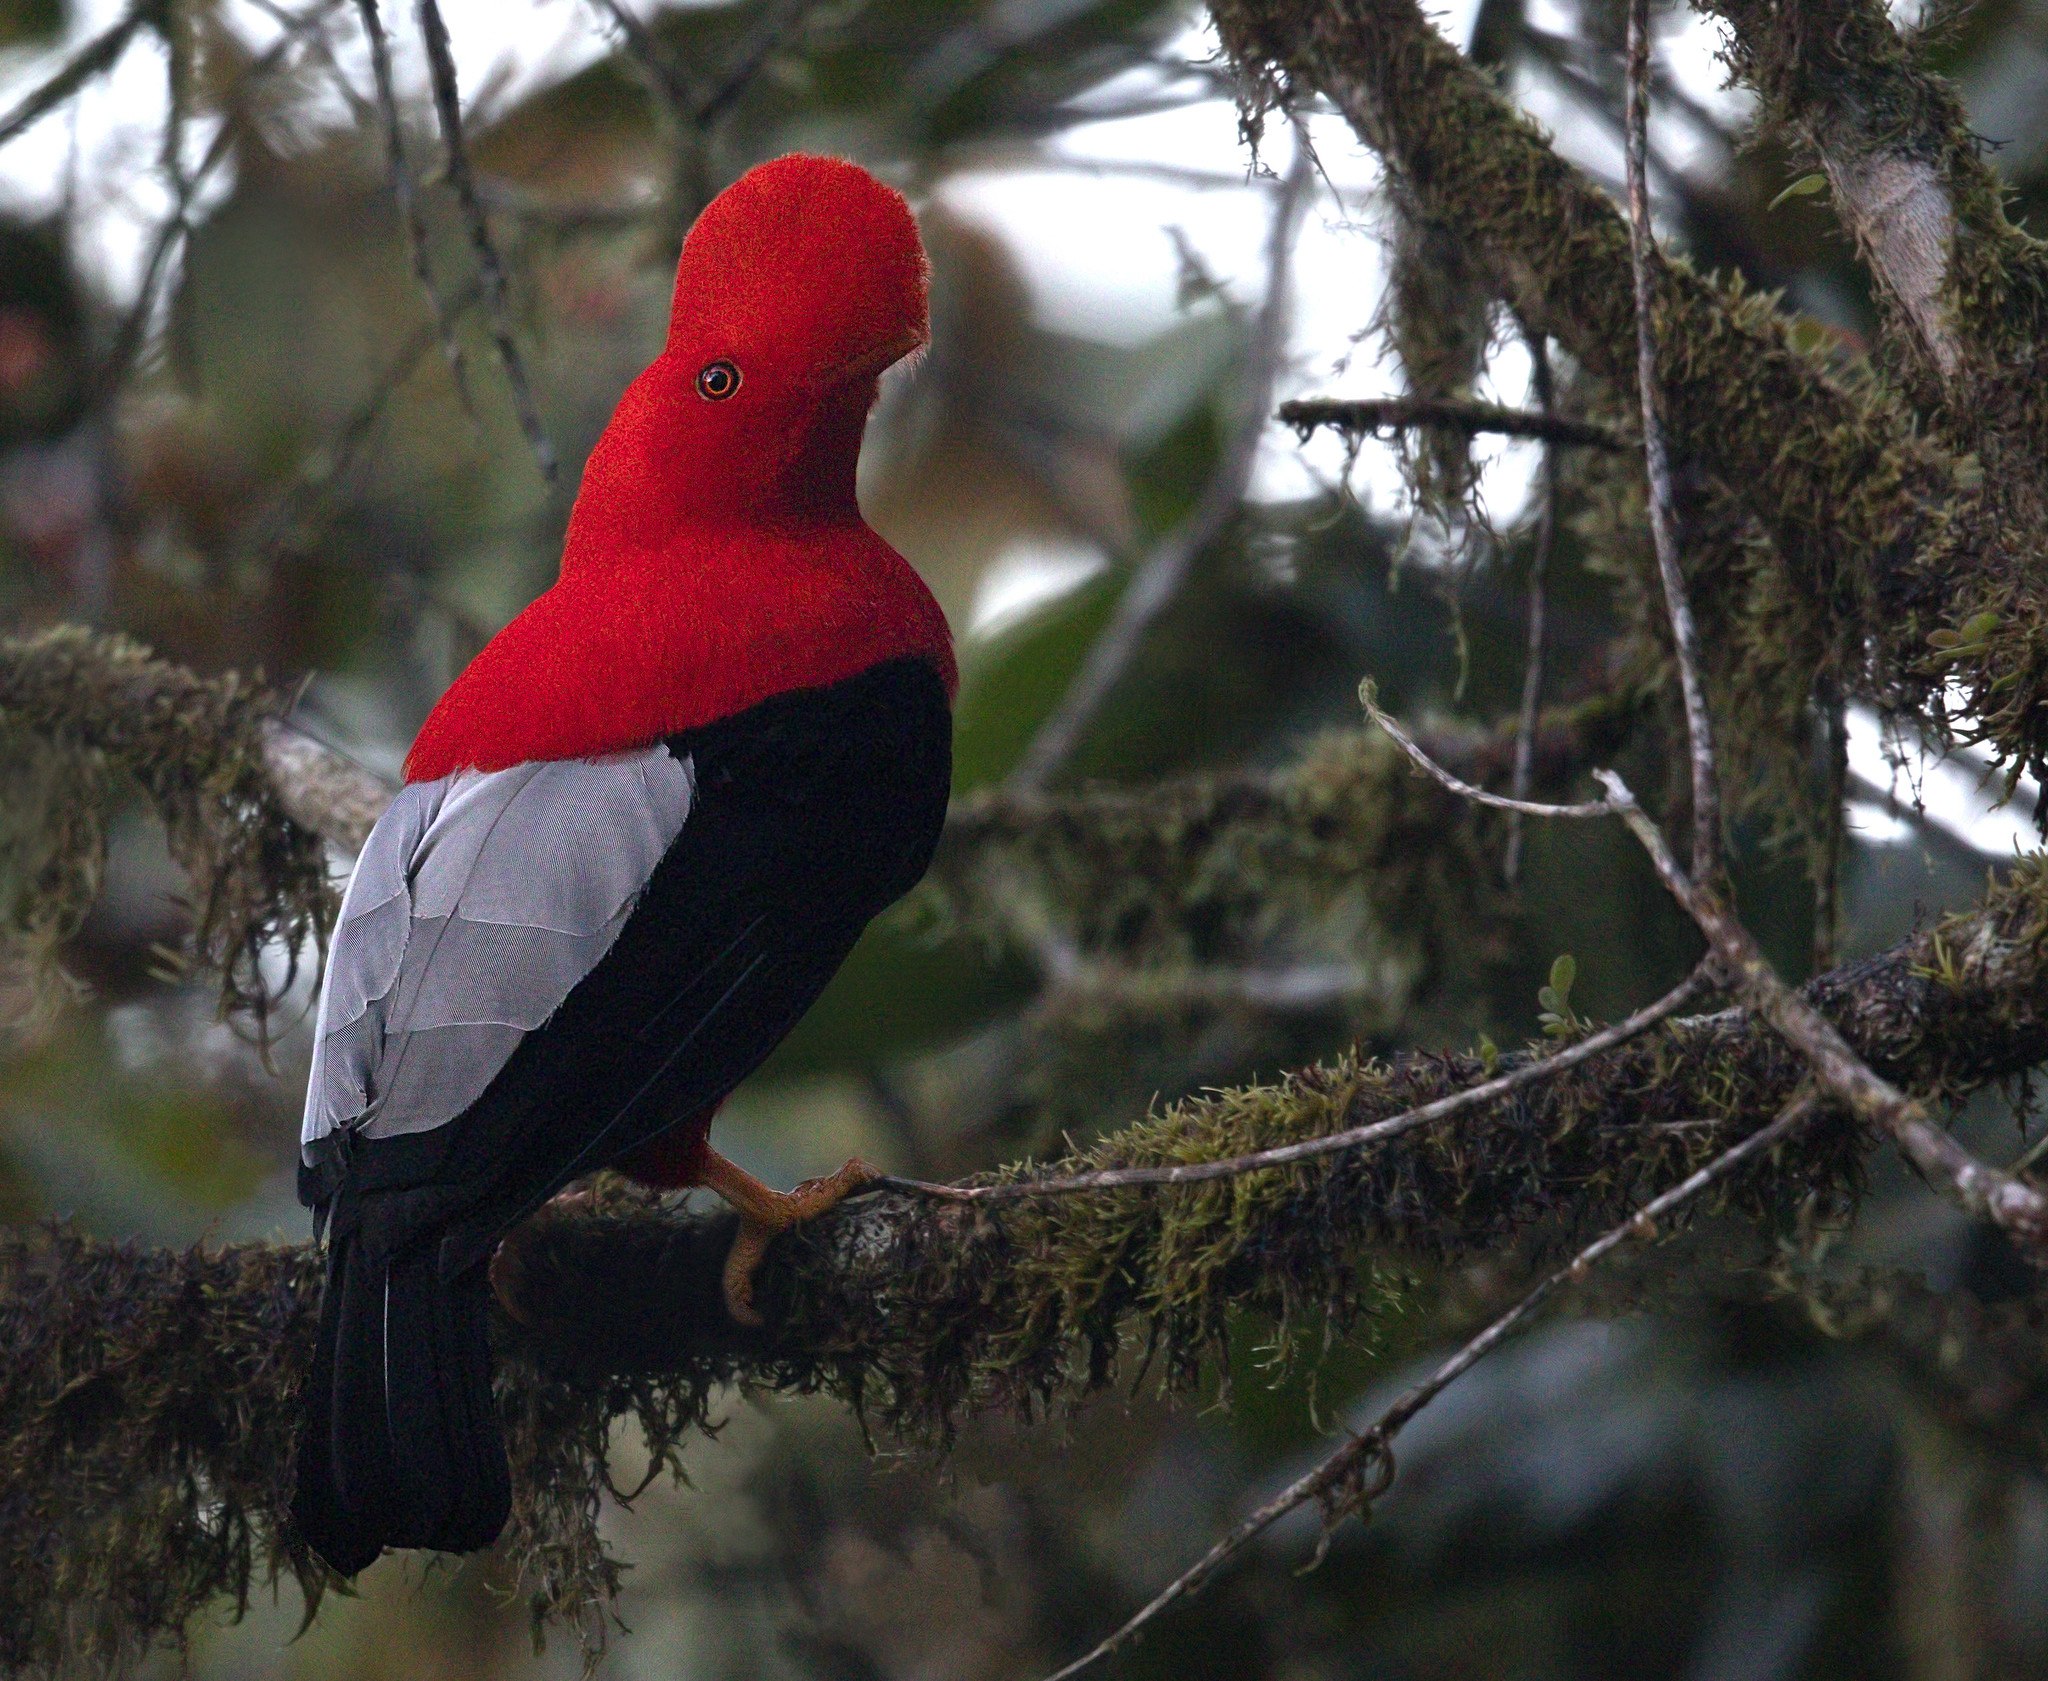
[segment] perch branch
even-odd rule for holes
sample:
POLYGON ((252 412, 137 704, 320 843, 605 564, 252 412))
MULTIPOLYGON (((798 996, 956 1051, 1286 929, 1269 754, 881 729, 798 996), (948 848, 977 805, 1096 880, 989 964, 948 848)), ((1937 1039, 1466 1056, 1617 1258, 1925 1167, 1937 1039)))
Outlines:
MULTIPOLYGON (((1341 1331, 1397 1300, 1404 1257, 1447 1264, 1512 1247, 1538 1262, 1635 1213, 1650 1188, 1681 1180, 1769 1121, 1810 1077, 1804 1059, 1750 1011, 1733 1009, 1665 1025, 1438 1128, 1228 1183, 963 1207, 885 1192, 856 1200, 775 1245, 760 1281, 769 1329, 744 1332, 725 1319, 719 1281, 733 1223, 632 1208, 545 1220, 530 1238, 503 1395, 518 1487, 512 1557, 531 1565, 542 1611, 601 1604, 617 1580, 596 1532, 596 1495, 617 1416, 636 1416, 665 1463, 733 1381, 858 1398, 879 1429, 939 1433, 964 1413, 1039 1406, 1113 1381, 1121 1348, 1150 1343, 1169 1382, 1191 1385, 1220 1347, 1236 1309, 1341 1331)), ((233 1600, 268 1571, 310 1569, 285 1528, 287 1442, 310 1350, 320 1269, 313 1250, 269 1245, 173 1254, 23 1232, 0 1241, 0 1480, 33 1540, 0 1569, 0 1632, 29 1652, 57 1652, 87 1624, 165 1636, 218 1595, 233 1600), (167 1580, 166 1555, 192 1566, 167 1580)), ((2048 871, 2027 860, 1994 885, 1982 909, 1930 928, 1891 952, 1820 978, 1803 995, 1884 1078, 1945 1101, 2048 1056, 2048 871)), ((1050 1172, 1217 1160, 1386 1118, 1478 1083, 1486 1070, 1474 1057, 1417 1054, 1388 1065, 1344 1060, 1280 1082, 1187 1100, 1050 1172)), ((1739 1209, 1789 1218, 1802 1197, 1853 1193, 1870 1134, 1862 1128, 1813 1124, 1785 1142, 1774 1174, 1730 1185, 1739 1209)))

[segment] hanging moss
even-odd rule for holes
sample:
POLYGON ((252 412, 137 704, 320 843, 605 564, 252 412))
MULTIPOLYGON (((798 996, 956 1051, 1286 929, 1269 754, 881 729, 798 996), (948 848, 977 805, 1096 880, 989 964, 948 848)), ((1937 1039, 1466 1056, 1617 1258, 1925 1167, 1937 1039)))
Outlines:
MULTIPOLYGON (((1854 648, 1843 690, 1946 735, 1968 731, 2013 771, 2048 768, 2048 607, 2034 579, 2044 531, 1987 492, 1982 463, 1940 447, 1896 393, 1805 348, 1776 301, 1668 258, 1657 264, 1653 321, 1672 452, 1684 470, 1712 475, 1770 545, 1749 552, 1773 573, 1769 591, 1741 590, 1742 612, 1700 615, 1703 638, 1736 667, 1797 668, 1801 648, 1854 648)), ((1458 231, 1519 315, 1553 337, 1630 408, 1636 375, 1627 227, 1613 205, 1432 26, 1414 0, 1335 0, 1307 9, 1275 0, 1222 0, 1211 9, 1241 82, 1246 124, 1256 133, 1264 110, 1309 89, 1331 97, 1422 213, 1458 231)))
MULTIPOLYGON (((1400 362, 1410 394, 1424 398, 1470 398, 1482 371, 1493 333, 1494 290, 1479 271, 1458 232, 1396 205, 1382 317, 1386 336, 1400 362)), ((1419 505, 1450 524, 1470 516, 1475 478, 1471 435, 1460 430, 1424 427, 1402 434, 1400 457, 1405 478, 1419 505)))
POLYGON ((100 890, 108 825, 118 800, 133 789, 146 796, 190 885, 191 960, 220 977, 222 1008, 249 1014, 261 1031, 277 992, 260 967, 261 953, 274 944, 293 957, 323 940, 334 908, 322 843, 286 816, 266 776, 261 725, 280 712, 280 697, 236 673, 204 680, 123 638, 69 626, 0 642, 0 885, 0 935, 15 973, 29 976, 32 1001, 47 1006, 60 946, 77 929, 100 890))

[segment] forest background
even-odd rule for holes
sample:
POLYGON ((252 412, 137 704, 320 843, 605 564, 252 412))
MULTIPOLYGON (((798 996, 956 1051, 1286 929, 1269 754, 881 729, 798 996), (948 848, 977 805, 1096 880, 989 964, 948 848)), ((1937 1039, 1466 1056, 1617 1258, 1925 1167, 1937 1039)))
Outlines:
MULTIPOLYGON (((691 8, 450 3, 440 88, 417 15, 390 7, 387 100, 360 4, 18 2, 0 10, 0 683, 9 1037, 0 1066, 0 1311, 17 1385, 0 1389, 0 1439, 20 1453, 51 1414, 51 1278, 74 1305, 164 1250, 303 1239, 290 1176, 306 1050, 318 870, 345 868, 348 821, 314 821, 254 862, 243 767, 197 750, 263 717, 376 788, 453 672, 550 578, 583 453, 659 338, 677 243, 700 204, 751 162, 799 148, 854 156, 911 193, 936 265, 933 350, 887 383, 863 464, 863 506, 938 591, 962 647, 956 815, 932 886, 876 931, 798 1035, 726 1111, 720 1146, 778 1184, 860 1154, 927 1181, 1085 1148, 1186 1097, 1239 1147, 1291 1137, 1260 1081, 1409 1052, 1414 1099, 1572 1043, 1681 983, 1701 941, 1624 825, 1509 820, 1433 787, 1359 711, 1359 681, 1467 779, 1581 799, 1610 762, 1685 835, 1688 755, 1647 522, 1631 363, 1597 367, 1499 280, 1498 247, 1429 197, 1430 151, 1390 121, 1373 149, 1300 61, 1292 125, 1248 76, 1279 25, 1143 0, 753 0, 691 8), (52 628, 122 633, 212 685, 189 690, 127 648, 52 628), (1278 408, 1329 397, 1436 403, 1372 416, 1278 408), (1544 604, 1535 729, 1525 715, 1533 600, 1544 604), (143 720, 112 746, 79 726, 128 706, 143 720), (137 752, 192 752, 158 779, 137 752)), ((1569 1162, 1458 1142, 1370 1183, 1386 1218, 1289 1247, 1225 1197, 1167 1232, 1204 1293, 1148 1302, 1167 1392, 1142 1345, 971 1382, 735 1364, 769 1388, 666 1400, 689 1480, 602 1502, 594 1533, 627 1570, 614 1608, 567 1595, 605 1579, 595 1553, 540 1553, 550 1635, 538 1654, 513 1556, 442 1568, 390 1559, 298 1631, 303 1602, 204 1480, 151 1512, 195 1513, 153 1599, 141 1543, 29 1523, 41 1497, 0 1492, 0 1550, 45 1555, 36 1607, 17 1567, 9 1656, 47 1666, 183 1630, 148 1662, 205 1676, 576 1674, 594 1649, 604 1675, 1033 1678, 1083 1651, 1598 1229, 1724 1144, 1718 1120, 1645 1090, 1616 1090, 1569 1162)), ((1415 1417, 1369 1523, 1334 1527, 1319 1569, 1314 1501, 1269 1528, 1113 1662, 1128 1676, 1960 1676, 2048 1670, 2048 1308, 2016 1247, 1835 1115, 1701 1224, 1622 1258, 1415 1417)), ((1713 409, 1674 419, 1676 480, 1723 748, 1733 899, 1782 974, 1946 976, 1945 919, 2034 892, 2034 724, 1979 730, 1984 690, 1890 680, 1770 596, 1769 533, 1730 516, 1696 445, 1713 409)), ((1654 11, 1648 172, 1656 235, 1702 273, 1741 278, 1832 392, 1926 391, 1899 339, 1900 276, 1797 77, 1757 57, 1761 10, 1654 11)), ((2048 7, 1992 0, 1932 15, 1824 8, 1904 152, 1995 180, 1991 211, 2021 228, 2048 178, 2048 7), (1960 93, 1952 130, 1883 101, 1933 71, 1960 93)), ((1603 0, 1478 0, 1428 24, 1602 190, 1621 195, 1624 11, 1603 0)), ((2031 1023, 2010 1054, 1903 1074, 1984 1162, 2029 1165, 2031 1023)), ((1912 658, 1967 662, 2023 615, 1941 617, 1937 599, 1912 658)), ((619 1488, 648 1456, 630 1418, 612 1437, 619 1488)), ((1395 1, 1336 0, 1299 18, 1406 14, 1395 1)), ((1854 480, 1800 518, 1852 526, 1854 480)), ((1953 445, 1955 393, 1923 406, 1953 445)), ((2007 483, 1993 439, 1967 471, 2007 483)), ((1514 1112, 1562 1139, 1569 1112, 1514 1112)))

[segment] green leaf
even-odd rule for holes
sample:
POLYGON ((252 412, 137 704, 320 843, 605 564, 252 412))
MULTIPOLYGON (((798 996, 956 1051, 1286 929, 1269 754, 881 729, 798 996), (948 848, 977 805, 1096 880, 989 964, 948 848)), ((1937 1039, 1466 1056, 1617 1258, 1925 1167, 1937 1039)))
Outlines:
POLYGON ((1780 192, 1767 207, 1767 213, 1776 209, 1789 199, 1816 195, 1826 190, 1828 183, 1825 174, 1816 172, 1796 179, 1780 192))
POLYGON ((1555 991, 1560 1001, 1558 1008, 1568 1009, 1570 996, 1576 977, 1576 959, 1569 953, 1562 953, 1554 960, 1549 977, 1550 988, 1555 991))

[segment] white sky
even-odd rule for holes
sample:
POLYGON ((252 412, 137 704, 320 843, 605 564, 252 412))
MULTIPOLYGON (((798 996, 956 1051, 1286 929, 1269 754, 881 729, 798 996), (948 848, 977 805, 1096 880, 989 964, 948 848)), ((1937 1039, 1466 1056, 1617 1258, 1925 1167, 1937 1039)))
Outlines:
MULTIPOLYGON (((1181 268, 1176 231, 1232 296, 1249 304, 1262 290, 1272 183, 1252 178, 1230 103, 1218 96, 1182 109, 1077 127, 1053 144, 1060 167, 990 168, 957 176, 943 189, 950 209, 999 231, 1013 252, 1038 314, 1051 326, 1113 342, 1139 343, 1172 319, 1181 268), (1204 185, 1170 183, 1131 166, 1200 172, 1204 185)), ((117 296, 132 293, 151 234, 170 202, 154 166, 166 101, 161 50, 142 34, 111 73, 0 152, 0 202, 18 211, 52 211, 71 193, 77 206, 81 258, 117 296)), ((1289 344, 1281 397, 1316 392, 1368 396, 1397 392, 1400 378, 1375 339, 1358 337, 1378 312, 1384 269, 1372 228, 1378 165, 1339 122, 1320 119, 1312 131, 1319 158, 1336 193, 1320 193, 1296 248, 1289 344)), ((604 30, 584 0, 442 0, 466 94, 497 99, 545 84, 611 50, 604 30)), ((1930 821, 1996 856, 2032 848, 2031 784, 2012 808, 1992 809, 1981 768, 1884 743, 1875 715, 1855 713, 1850 728, 1851 769, 1862 783, 1923 807, 1930 821)), ((1084 547, 1023 546, 988 573, 969 628, 984 633, 1085 580, 1100 562, 1084 547)), ((1268 430, 1251 489, 1256 500, 1295 498, 1333 483, 1344 466, 1340 441, 1324 434, 1304 448, 1277 425, 1268 430)), ((1673 21, 1660 41, 1666 67, 1689 97, 1725 111, 1741 105, 1722 85, 1714 26, 1692 14, 1673 21)), ((77 0, 68 38, 52 49, 0 58, 0 110, 123 12, 127 0, 77 0)), ((1525 501, 1536 463, 1533 445, 1492 445, 1480 492, 1497 522, 1511 522, 1525 501)), ((1389 449, 1368 443, 1354 468, 1353 487, 1371 506, 1397 510, 1403 498, 1389 449)), ((385 0, 401 89, 420 94, 427 83, 407 0, 385 0)), ((1612 135, 1582 123, 1559 135, 1561 149, 1597 174, 1617 174, 1620 156, 1612 135)), ((1497 356, 1488 393, 1509 404, 1526 402, 1527 355, 1513 345, 1497 356)), ((277 38, 277 24, 246 2, 230 14, 255 51, 277 38)), ((1879 801, 1863 798, 1853 816, 1869 839, 1889 838, 1902 825, 1879 801)), ((1700 137, 1676 118, 1657 137, 1678 168, 1692 164, 1700 137)), ((1519 90, 1535 117, 1560 128, 1569 118, 1557 97, 1535 82, 1519 90)), ((359 87, 369 86, 367 55, 345 29, 340 61, 359 87)), ((1446 33, 1463 40, 1478 0, 1459 0, 1438 14, 1446 33)), ((1206 28, 1192 28, 1176 46, 1191 62, 1211 58, 1216 42, 1206 28)), ((1292 138, 1281 124, 1270 130, 1265 164, 1284 172, 1292 138)), ((1094 95, 1096 105, 1160 82, 1156 73, 1139 73, 1094 95)), ((1549 28, 1569 29, 1572 0, 1543 0, 1549 28)), ((187 159, 196 160, 212 135, 194 132, 187 159)), ((211 197, 230 186, 223 171, 211 197)))

